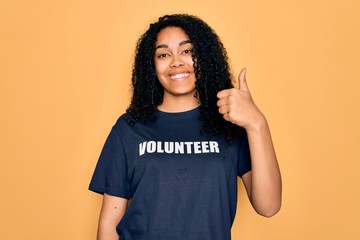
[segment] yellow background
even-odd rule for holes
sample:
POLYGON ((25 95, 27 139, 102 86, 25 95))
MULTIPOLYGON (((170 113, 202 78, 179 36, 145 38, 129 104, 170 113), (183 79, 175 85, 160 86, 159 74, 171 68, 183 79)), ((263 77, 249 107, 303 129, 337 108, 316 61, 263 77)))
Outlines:
POLYGON ((80 240, 95 239, 101 197, 86 190, 106 137, 117 118, 128 107, 131 64, 135 42, 151 21, 166 13, 189 13, 198 15, 211 25, 220 36, 228 50, 234 75, 238 74, 242 67, 248 67, 248 83, 254 99, 269 121, 283 177, 283 209, 274 217, 268 220, 254 213, 240 186, 237 218, 232 229, 233 239, 251 240, 360 239, 359 220, 360 211, 359 174, 360 96, 360 33, 359 0, 323 0, 223 1, 139 1, 84 1, 77 0, 49 1, 1 0, 0 5, 0 107, 1 111, 0 192, 0 239, 25 239, 80 240))

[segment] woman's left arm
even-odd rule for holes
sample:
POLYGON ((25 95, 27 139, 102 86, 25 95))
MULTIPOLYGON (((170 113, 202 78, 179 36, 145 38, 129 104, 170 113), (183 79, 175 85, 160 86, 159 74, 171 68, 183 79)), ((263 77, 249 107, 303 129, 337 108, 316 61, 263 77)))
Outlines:
POLYGON ((250 200, 256 212, 265 217, 270 217, 276 214, 280 210, 281 204, 281 198, 282 188, 280 172, 270 134, 270 130, 264 117, 264 120, 257 129, 247 130, 250 149, 252 169, 251 171, 243 175, 242 178, 250 200))
POLYGON ((274 215, 280 210, 282 190, 281 176, 276 156, 271 137, 270 130, 265 117, 257 107, 251 97, 246 81, 246 69, 243 69, 239 75, 240 89, 233 88, 221 91, 217 94, 218 99, 219 112, 223 115, 224 119, 233 123, 246 129, 249 142, 251 158, 252 170, 241 177, 243 181, 249 198, 256 212, 261 215, 266 217, 270 217, 274 215))

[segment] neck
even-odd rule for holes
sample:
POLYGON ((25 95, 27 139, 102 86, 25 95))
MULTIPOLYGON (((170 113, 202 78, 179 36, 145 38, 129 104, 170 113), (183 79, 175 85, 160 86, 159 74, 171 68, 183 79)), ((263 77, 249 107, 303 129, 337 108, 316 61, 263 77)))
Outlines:
POLYGON ((192 99, 186 98, 177 97, 173 98, 165 98, 165 96, 163 101, 159 106, 158 104, 158 108, 160 111, 167 112, 181 112, 188 111, 194 109, 200 105, 200 101, 197 99, 193 97, 192 99))

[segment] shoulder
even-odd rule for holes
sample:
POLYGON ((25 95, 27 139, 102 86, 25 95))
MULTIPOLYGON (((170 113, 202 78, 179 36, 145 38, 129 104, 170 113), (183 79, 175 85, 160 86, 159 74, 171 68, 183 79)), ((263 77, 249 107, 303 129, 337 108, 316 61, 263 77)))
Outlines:
POLYGON ((127 120, 129 115, 128 113, 124 113, 118 117, 114 124, 112 128, 112 132, 114 132, 118 135, 122 135, 120 133, 124 131, 128 128, 131 127, 127 120))
POLYGON ((124 112, 126 113, 121 114, 116 121, 115 125, 121 124, 123 123, 127 123, 127 119, 131 118, 132 120, 132 117, 130 113, 124 112))
POLYGON ((123 113, 123 114, 119 116, 114 125, 113 128, 117 129, 121 128, 120 129, 125 127, 129 127, 133 124, 130 123, 133 119, 132 115, 129 113, 123 113))
POLYGON ((144 123, 136 121, 132 114, 127 112, 119 116, 115 123, 112 129, 118 133, 123 132, 127 133, 127 131, 135 131, 135 129, 140 129, 149 125, 149 122, 144 122, 144 123))

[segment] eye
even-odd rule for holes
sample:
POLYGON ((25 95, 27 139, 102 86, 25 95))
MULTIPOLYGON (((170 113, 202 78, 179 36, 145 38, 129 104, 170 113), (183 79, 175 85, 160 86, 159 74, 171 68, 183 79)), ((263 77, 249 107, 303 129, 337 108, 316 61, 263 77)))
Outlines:
POLYGON ((158 54, 157 57, 158 58, 164 58, 168 56, 169 56, 169 54, 163 53, 162 54, 158 54))
POLYGON ((187 49, 183 51, 183 54, 190 54, 194 51, 191 49, 187 49))

